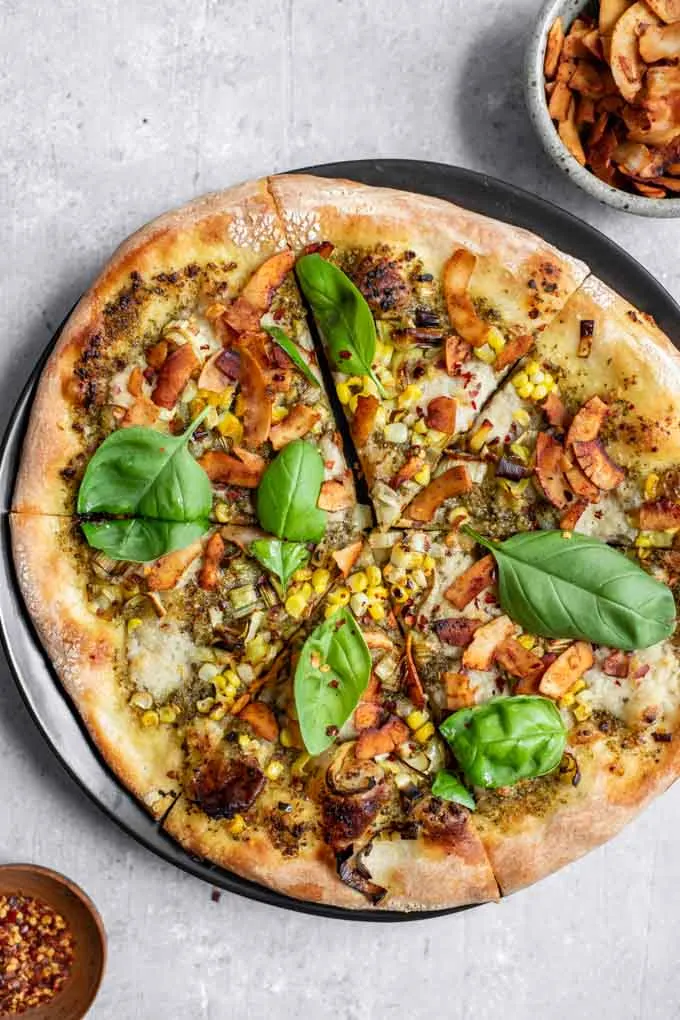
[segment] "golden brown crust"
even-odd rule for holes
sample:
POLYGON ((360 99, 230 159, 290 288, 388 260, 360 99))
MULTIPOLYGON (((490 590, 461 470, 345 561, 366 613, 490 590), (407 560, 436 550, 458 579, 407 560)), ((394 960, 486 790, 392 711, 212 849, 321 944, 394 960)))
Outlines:
POLYGON ((611 406, 605 429, 608 450, 616 462, 627 468, 638 468, 648 471, 673 465, 680 459, 680 354, 651 318, 636 309, 595 277, 591 275, 572 297, 537 341, 537 353, 558 368, 561 387, 580 404, 597 394, 611 406), (592 345, 588 357, 577 357, 582 321, 592 323, 592 345))
POLYGON ((143 730, 127 703, 119 679, 125 652, 125 629, 122 621, 109 621, 96 617, 87 604, 84 578, 69 552, 71 522, 63 518, 11 514, 10 519, 14 563, 24 600, 52 665, 107 763, 126 785, 156 817, 162 815, 172 801, 178 784, 166 775, 181 763, 181 749, 172 729, 143 730))
POLYGON ((11 509, 25 513, 68 514, 74 511, 70 489, 61 472, 73 459, 85 451, 83 434, 74 430, 74 398, 96 401, 97 394, 78 393, 78 369, 100 356, 111 339, 111 327, 120 330, 131 329, 139 337, 156 322, 159 329, 174 313, 173 302, 180 301, 198 277, 193 267, 204 267, 217 259, 221 265, 236 263, 228 279, 235 293, 265 257, 285 247, 284 236, 265 180, 259 180, 199 199, 144 226, 121 245, 71 315, 44 370, 33 407, 11 509), (164 293, 146 298, 142 308, 134 304, 135 281, 151 281, 163 276, 164 293), (115 312, 107 316, 107 310, 115 305, 115 312))
POLYGON ((582 856, 614 836, 654 798, 670 786, 680 771, 680 742, 677 731, 670 742, 657 742, 651 734, 637 738, 607 719, 604 725, 612 730, 609 734, 601 732, 595 722, 580 726, 571 734, 570 749, 578 765, 578 774, 554 775, 511 789, 505 796, 500 793, 482 795, 475 818, 502 894, 507 895, 537 881, 582 856))
POLYGON ((470 287, 471 296, 492 302, 502 318, 521 332, 532 332, 542 329, 587 274, 587 266, 552 247, 542 239, 522 229, 490 219, 438 199, 392 189, 370 187, 349 181, 318 178, 308 175, 285 175, 271 179, 271 188, 281 215, 289 244, 298 251, 309 244, 327 240, 343 248, 374 248, 378 243, 415 250, 429 271, 439 278, 454 250, 462 246, 477 257, 470 287))

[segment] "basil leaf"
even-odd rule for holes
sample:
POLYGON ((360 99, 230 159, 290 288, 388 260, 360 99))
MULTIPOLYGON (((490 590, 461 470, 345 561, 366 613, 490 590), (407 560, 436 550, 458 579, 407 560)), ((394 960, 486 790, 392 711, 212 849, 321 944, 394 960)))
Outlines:
POLYGON ((326 527, 326 512, 318 508, 317 504, 324 473, 324 466, 320 453, 312 444, 304 440, 295 440, 285 446, 265 471, 257 490, 257 515, 263 529, 279 537, 293 541, 316 542, 323 537, 326 527))
POLYGON ((165 521, 194 521, 208 516, 212 503, 212 489, 207 475, 187 449, 190 437, 210 408, 206 408, 189 426, 181 436, 172 436, 142 426, 120 429, 105 439, 88 464, 78 495, 78 512, 82 514, 101 513, 120 514, 165 521))
POLYGON ((464 530, 492 552, 499 567, 499 595, 502 609, 528 632, 554 638, 580 638, 611 647, 629 650, 645 648, 671 636, 675 627, 675 603, 669 588, 645 572, 634 562, 602 541, 575 533, 566 534, 560 531, 543 531, 518 534, 503 542, 488 541, 464 525, 464 530))
POLYGON ((330 359, 335 369, 351 375, 368 375, 374 382, 381 396, 385 398, 386 394, 372 367, 376 346, 376 327, 370 308, 362 294, 343 271, 319 255, 315 253, 301 257, 296 264, 296 274, 304 295, 311 307, 316 321, 328 347, 330 359))
POLYGON ((104 552, 113 559, 134 562, 149 562, 178 549, 186 547, 199 538, 209 529, 210 525, 207 519, 190 522, 173 522, 135 518, 123 520, 110 520, 98 522, 83 522, 81 526, 89 545, 104 552))
POLYGON ((460 804, 472 811, 476 810, 476 803, 473 796, 470 792, 453 773, 447 770, 440 770, 436 776, 432 788, 432 794, 440 799, 460 804))
POLYGON ((301 651, 294 678, 295 703, 302 737, 307 751, 314 756, 320 754, 330 746, 338 732, 350 717, 368 683, 371 670, 371 657, 361 630, 349 609, 343 607, 316 628, 307 639, 301 651))
POLYGON ((271 325, 264 325, 262 328, 268 333, 287 355, 293 363, 313 386, 320 387, 319 381, 312 371, 308 364, 301 355, 295 343, 286 334, 281 328, 271 325))
POLYGON ((513 785, 522 779, 537 777, 553 770, 560 763, 566 743, 566 728, 558 709, 552 700, 536 696, 498 697, 484 704, 460 710, 448 717, 440 727, 440 731, 448 742, 468 781, 477 786, 491 788, 513 785))
POLYGON ((249 550, 264 567, 280 579, 284 592, 293 573, 308 562, 311 554, 304 544, 284 542, 278 539, 259 539, 252 542, 249 550))

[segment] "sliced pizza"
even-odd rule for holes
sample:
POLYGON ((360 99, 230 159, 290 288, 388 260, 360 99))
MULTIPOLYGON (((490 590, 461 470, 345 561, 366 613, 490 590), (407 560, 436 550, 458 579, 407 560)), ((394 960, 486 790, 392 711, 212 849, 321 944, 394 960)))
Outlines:
MULTIPOLYGON (((445 446, 468 429, 482 406, 516 361, 534 347, 535 340, 586 274, 586 268, 527 232, 490 220, 435 199, 304 176, 275 178, 272 183, 290 244, 301 254, 297 266, 298 279, 326 345, 336 385, 368 484, 379 526, 391 526, 428 480, 445 446)), ((460 491, 464 479, 456 475, 449 480, 450 492, 460 491)))

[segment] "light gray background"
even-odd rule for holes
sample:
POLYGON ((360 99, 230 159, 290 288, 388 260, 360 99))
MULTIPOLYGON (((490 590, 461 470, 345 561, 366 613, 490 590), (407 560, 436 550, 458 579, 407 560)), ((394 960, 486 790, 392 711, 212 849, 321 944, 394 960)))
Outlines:
MULTIPOLYGON (((536 0, 214 0, 82 0, 0 0, 0 426, 50 334, 118 241, 147 219, 195 195, 262 173, 318 162, 375 155, 437 159, 497 174, 572 210, 621 243, 680 297, 679 227, 674 221, 643 220, 607 210, 580 193, 548 163, 526 123, 519 69, 524 36, 539 7, 536 0)), ((120 832, 79 792, 41 741, 3 665, 0 681, 0 861, 30 860, 64 870, 89 891, 103 913, 110 940, 109 970, 92 1016, 99 1020, 216 1020, 229 1017, 371 1020, 398 1016, 520 1020, 536 1017, 665 1020, 678 1016, 677 933, 680 916, 680 789, 671 791, 613 843, 534 888, 504 903, 445 919, 394 926, 352 925, 286 913, 227 895, 214 904, 207 886, 159 861, 120 832)))

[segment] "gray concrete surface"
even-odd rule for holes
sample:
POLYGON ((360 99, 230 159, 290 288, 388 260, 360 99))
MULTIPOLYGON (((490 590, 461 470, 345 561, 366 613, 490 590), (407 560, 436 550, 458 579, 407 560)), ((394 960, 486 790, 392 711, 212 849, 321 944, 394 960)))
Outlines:
MULTIPOLYGON (((485 170, 520 184, 577 213, 620 242, 680 297, 679 224, 640 220, 604 209, 580 193, 548 163, 525 120, 519 75, 522 40, 537 9, 537 0, 422 0, 201 0, 192 4, 175 0, 0 0, 0 426, 6 422, 19 389, 54 328, 119 239, 148 218, 195 195, 264 172, 331 160, 373 155, 423 157, 485 170)), ((210 888, 164 864, 123 835, 68 780, 35 730, 3 665, 0 677, 0 860, 31 860, 65 870, 89 891, 103 912, 110 939, 109 969, 92 1017, 96 1020, 220 1020, 224 1018, 375 1020, 389 1017, 526 1020, 537 1017, 666 1020, 680 1015, 676 970, 680 891, 680 788, 670 792, 612 844, 500 906, 486 906, 453 918, 388 927, 342 923, 289 914, 226 895, 212 903, 210 888)))

